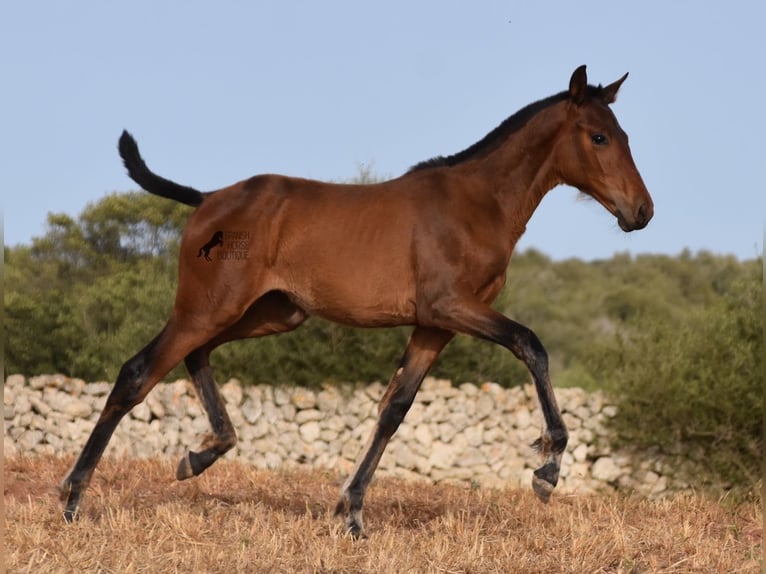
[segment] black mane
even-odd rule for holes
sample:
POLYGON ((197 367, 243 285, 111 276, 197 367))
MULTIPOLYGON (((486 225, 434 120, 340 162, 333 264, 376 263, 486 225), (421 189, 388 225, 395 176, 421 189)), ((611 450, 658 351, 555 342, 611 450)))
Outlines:
MULTIPOLYGON (((521 128, 535 115, 543 109, 570 98, 569 91, 564 91, 554 95, 529 104, 509 117, 480 140, 469 147, 457 153, 447 156, 437 156, 419 163, 410 168, 407 173, 435 167, 450 167, 471 159, 476 155, 484 151, 493 149, 513 133, 521 128)), ((602 94, 602 85, 596 86, 588 86, 588 96, 596 98, 600 98, 602 94)))

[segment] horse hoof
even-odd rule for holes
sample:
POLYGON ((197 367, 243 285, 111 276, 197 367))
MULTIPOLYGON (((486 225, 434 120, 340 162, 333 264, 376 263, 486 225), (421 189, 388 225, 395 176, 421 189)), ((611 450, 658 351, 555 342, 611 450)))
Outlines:
POLYGON ((546 480, 537 476, 533 476, 532 483, 533 491, 540 501, 544 503, 548 503, 555 486, 546 480))
POLYGON ((367 537, 364 531, 361 523, 351 517, 345 517, 345 533, 351 536, 351 538, 355 540, 366 539, 367 537))
POLYGON ((361 522, 361 516, 357 517, 349 509, 345 499, 341 498, 337 504, 334 513, 335 516, 343 516, 345 525, 345 533, 350 535, 354 540, 365 539, 367 537, 363 530, 361 522))
POLYGON ((63 513, 63 517, 66 523, 70 524, 74 522, 77 516, 77 514, 76 510, 65 509, 63 513))
POLYGON ((176 477, 178 481, 186 480, 195 476, 192 467, 189 455, 189 453, 180 460, 177 468, 176 477))

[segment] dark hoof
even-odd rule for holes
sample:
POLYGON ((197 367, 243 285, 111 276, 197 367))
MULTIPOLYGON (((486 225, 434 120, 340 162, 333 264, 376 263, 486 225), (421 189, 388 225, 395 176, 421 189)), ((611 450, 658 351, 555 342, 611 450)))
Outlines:
POLYGON ((351 518, 347 517, 345 519, 345 533, 351 536, 355 540, 367 539, 367 537, 363 530, 362 524, 351 518))
POLYGON ((532 487, 535 494, 541 502, 548 503, 555 486, 544 479, 534 476, 532 482, 532 487))
POLYGON ((190 453, 186 453, 188 454, 180 460, 177 468, 176 477, 179 481, 185 480, 193 477, 194 474, 189 456, 190 453))
POLYGON ((532 483, 533 490, 539 499, 544 503, 549 502, 552 493, 558 481, 559 467, 557 463, 553 462, 548 462, 541 467, 534 471, 532 483))
POLYGON ((180 461, 177 469, 176 478, 180 481, 200 475, 206 469, 218 458, 219 454, 209 449, 207 449, 199 453, 190 450, 185 457, 180 461))
POLYGON ((74 492, 72 483, 69 477, 66 477, 59 486, 59 498, 61 502, 65 503, 65 508, 63 512, 64 521, 71 524, 77 517, 77 511, 79 495, 74 492))

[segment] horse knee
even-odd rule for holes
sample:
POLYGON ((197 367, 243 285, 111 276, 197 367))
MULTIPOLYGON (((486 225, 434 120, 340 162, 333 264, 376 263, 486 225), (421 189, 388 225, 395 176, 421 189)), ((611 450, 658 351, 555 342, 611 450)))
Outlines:
POLYGON ((411 399, 394 399, 384 406, 380 413, 379 422, 380 433, 388 437, 392 436, 403 421, 412 403, 411 399))
POLYGON ((143 351, 142 352, 125 362, 121 368, 113 388, 107 400, 107 404, 111 406, 119 406, 127 411, 142 402, 149 390, 146 385, 147 365, 147 361, 143 351))

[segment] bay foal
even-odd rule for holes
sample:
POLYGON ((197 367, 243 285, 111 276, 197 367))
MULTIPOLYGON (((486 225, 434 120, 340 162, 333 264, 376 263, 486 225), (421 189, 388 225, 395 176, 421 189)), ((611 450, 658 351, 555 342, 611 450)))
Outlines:
POLYGON ((546 426, 536 444, 544 462, 534 473, 533 490, 545 502, 558 482, 561 457, 569 438, 551 387, 546 350, 532 331, 490 308, 505 282, 506 269, 517 241, 546 191, 565 183, 594 198, 613 215, 624 232, 644 228, 653 215, 653 203, 634 164, 626 136, 609 107, 627 75, 605 87, 588 85, 584 65, 571 75, 568 90, 522 108, 477 143, 459 153, 421 163, 399 178, 372 185, 341 185, 275 175, 259 175, 207 194, 151 173, 141 157, 135 140, 124 131, 118 149, 131 178, 149 192, 197 207, 189 219, 181 240, 177 294, 171 317, 156 338, 124 364, 97 423, 61 488, 67 522, 74 518, 83 493, 118 422, 178 363, 184 360, 214 432, 197 453, 190 450, 177 467, 179 481, 199 474, 234 445, 237 437, 214 380, 208 357, 214 348, 229 341, 290 331, 312 315, 350 326, 367 327, 415 326, 403 355, 379 406, 379 420, 342 491, 337 507, 350 534, 361 535, 364 494, 388 442, 404 418, 427 371, 456 332, 499 343, 524 362, 533 377, 546 426))

